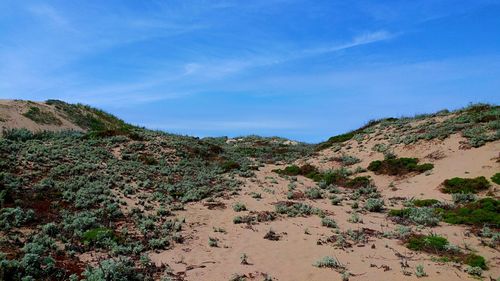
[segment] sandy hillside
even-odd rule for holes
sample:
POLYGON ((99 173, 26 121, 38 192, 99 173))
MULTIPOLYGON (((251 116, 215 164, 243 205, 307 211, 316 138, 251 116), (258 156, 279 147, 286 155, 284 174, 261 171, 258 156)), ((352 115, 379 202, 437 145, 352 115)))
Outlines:
POLYGON ((0 121, 4 129, 27 129, 33 132, 71 130, 81 132, 32 134, 22 130, 6 130, 0 141, 0 279, 11 280, 171 280, 179 281, 262 280, 302 281, 344 280, 499 280, 500 276, 500 124, 499 106, 475 105, 452 112, 446 111, 409 118, 391 118, 372 121, 362 128, 333 137, 323 143, 312 145, 275 137, 201 138, 176 135, 132 126, 113 116, 94 108, 57 101, 38 103, 23 101, 0 101, 0 121))
POLYGON ((68 120, 67 116, 55 108, 55 107, 42 102, 38 102, 14 100, 0 100, 0 129, 2 130, 16 128, 25 128, 31 131, 41 131, 48 130, 46 131, 67 130, 84 131, 84 128, 82 128, 68 120), (41 115, 47 115, 53 118, 49 120, 44 121, 38 120, 32 120, 27 113, 33 108, 37 108, 41 115))
MULTIPOLYGON (((287 201, 288 187, 291 183, 297 185, 297 193, 317 186, 314 181, 302 176, 297 176, 297 180, 284 179, 274 172, 276 165, 266 165, 258 170, 254 178, 246 179, 240 195, 225 199, 221 198, 216 199, 223 207, 211 211, 206 203, 191 203, 177 215, 186 219, 189 226, 184 231, 187 241, 172 250, 150 254, 152 260, 159 264, 168 264, 172 270, 187 280, 227 280, 239 274, 253 280, 263 280, 267 275, 275 280, 341 280, 341 274, 331 269, 314 267, 313 263, 325 256, 335 257, 351 275, 350 280, 418 280, 414 273, 416 265, 423 265, 429 280, 472 280, 461 265, 434 261, 432 255, 411 251, 398 239, 383 235, 395 229, 396 223, 388 219, 387 214, 353 210, 352 205, 354 201, 346 199, 338 206, 331 205, 329 198, 312 200, 304 198, 295 200, 320 209, 336 221, 338 228, 332 229, 322 226, 320 217, 314 215, 289 218, 280 216, 277 220, 247 224, 233 224, 234 217, 274 211, 276 202, 287 201), (365 233, 361 241, 349 241, 347 247, 339 246, 331 239, 338 232, 345 232, 350 230, 365 233), (270 229, 279 236, 278 241, 273 241, 263 238, 270 229), (236 213, 232 207, 240 201, 249 210, 236 213), (363 223, 348 222, 353 213, 358 213, 363 223), (218 247, 210 247, 208 242, 211 237, 217 239, 218 247), (248 257, 248 264, 241 264, 241 257, 245 253, 248 257), (261 194, 261 198, 252 198, 255 193, 261 194)), ((446 179, 457 176, 464 177, 488 176, 500 171, 499 157, 500 142, 489 143, 479 148, 460 149, 461 136, 454 135, 443 141, 421 142, 411 146, 398 146, 393 149, 398 155, 416 157, 432 162, 435 166, 431 173, 400 177, 377 175, 370 172, 363 172, 358 175, 369 175, 380 190, 388 208, 401 205, 403 198, 433 198, 449 202, 452 196, 440 192, 438 186, 446 179), (440 156, 433 160, 432 154, 440 156)), ((469 228, 441 223, 437 227, 419 229, 413 226, 417 232, 425 234, 434 233, 441 235, 460 248, 472 248, 489 260, 489 268, 483 276, 500 277, 500 257, 498 249, 482 245, 482 239, 472 234, 469 228)), ((383 158, 382 154, 370 151, 373 139, 360 144, 351 140, 346 147, 336 152, 327 149, 308 159, 299 161, 314 164, 324 169, 339 168, 341 164, 331 159, 346 153, 357 157, 362 161, 354 166, 366 167, 371 161, 383 158)), ((340 187, 340 196, 348 198, 352 190, 340 187)), ((495 185, 492 189, 497 197, 499 185, 495 185)))

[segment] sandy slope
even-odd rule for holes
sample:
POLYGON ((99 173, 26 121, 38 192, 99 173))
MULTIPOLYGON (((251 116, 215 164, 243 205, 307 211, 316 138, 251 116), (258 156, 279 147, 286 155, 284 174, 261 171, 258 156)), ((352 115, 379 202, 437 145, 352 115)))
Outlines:
MULTIPOLYGON (((324 240, 333 234, 333 230, 322 226, 318 216, 289 218, 281 216, 276 221, 264 222, 255 225, 233 224, 233 217, 257 211, 273 211, 275 202, 286 200, 288 181, 271 171, 277 166, 267 165, 257 172, 255 178, 245 179, 245 184, 239 195, 219 200, 228 207, 218 210, 210 210, 201 203, 193 203, 186 206, 186 210, 177 212, 178 217, 185 217, 188 226, 183 233, 189 239, 182 245, 176 245, 173 250, 149 254, 154 262, 168 264, 174 271, 187 280, 229 280, 233 274, 244 274, 251 280, 263 280, 267 273, 276 280, 340 280, 340 274, 331 269, 316 268, 312 264, 324 256, 338 257, 352 275, 349 280, 417 280, 415 274, 408 276, 403 272, 413 272, 416 265, 423 264, 429 280, 473 280, 464 270, 465 266, 449 263, 432 262, 430 255, 410 251, 396 239, 383 238, 380 234, 394 229, 395 225, 382 213, 360 212, 364 222, 355 224, 347 221, 353 211, 348 200, 341 206, 333 206, 328 199, 311 200, 303 199, 306 203, 325 210, 338 223, 340 230, 368 228, 380 233, 369 237, 367 242, 344 249, 335 248, 332 243, 318 244, 318 240, 324 240), (270 228, 281 235, 280 241, 270 241, 263 238, 270 228), (249 211, 236 213, 231 207, 236 202, 243 202, 249 211), (219 247, 208 247, 209 236, 219 239, 219 247), (244 252, 248 257, 249 265, 242 265, 239 258, 244 252), (262 193, 262 199, 251 198, 250 192, 262 193), (225 229, 226 233, 214 232, 213 227, 225 229)), ((391 197, 406 197, 433 198, 450 201, 450 196, 439 192, 438 186, 445 179, 457 176, 472 177, 483 175, 489 177, 500 170, 500 165, 497 161, 500 150, 500 142, 489 143, 483 147, 464 150, 460 148, 461 137, 455 135, 443 141, 422 142, 412 146, 395 146, 394 151, 400 156, 420 157, 424 161, 431 161, 423 158, 438 150, 441 159, 432 160, 436 166, 431 174, 414 175, 399 179, 365 172, 373 178, 387 203, 391 197), (391 181, 396 188, 389 187, 391 181)), ((480 238, 470 234, 467 227, 441 223, 438 227, 421 229, 422 234, 437 233, 447 237, 450 242, 461 247, 472 248, 489 261, 489 269, 482 276, 496 278, 500 276, 500 256, 498 250, 481 245, 480 238)), ((346 153, 356 156, 363 160, 358 166, 366 167, 370 161, 383 158, 382 154, 370 150, 375 141, 369 141, 360 146, 354 141, 350 142, 351 149, 338 151, 326 150, 305 161, 326 169, 340 166, 337 162, 326 159, 346 153)), ((311 180, 298 176, 298 187, 301 191, 316 185, 311 180)))
POLYGON ((82 131, 84 130, 68 120, 52 106, 46 104, 42 102, 38 102, 14 100, 0 100, 0 134, 4 129, 21 128, 25 128, 31 131, 60 131, 69 130, 82 131), (53 125, 39 124, 22 115, 27 112, 31 106, 35 106, 52 113, 63 123, 59 125, 53 125))

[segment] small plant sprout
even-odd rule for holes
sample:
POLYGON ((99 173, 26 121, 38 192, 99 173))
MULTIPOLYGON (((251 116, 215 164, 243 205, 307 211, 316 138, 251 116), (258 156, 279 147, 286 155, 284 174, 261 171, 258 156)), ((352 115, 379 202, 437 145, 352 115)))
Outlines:
POLYGON ((208 243, 210 247, 218 247, 218 239, 216 238, 209 237, 209 239, 208 243))
POLYGON ((246 211, 247 210, 246 206, 242 203, 240 202, 238 202, 233 205, 233 210, 236 212, 246 211))
POLYGON ((242 253, 240 257, 240 262, 242 265, 246 265, 250 264, 248 262, 248 256, 244 253, 242 253))
POLYGON ((352 213, 350 218, 348 220, 349 222, 354 223, 363 223, 363 221, 359 214, 360 213, 355 212, 353 213, 352 213))
POLYGON ((347 271, 343 271, 341 274, 341 280, 344 281, 349 281, 349 279, 351 274, 347 271))
POLYGON ((424 270, 424 266, 421 264, 420 264, 416 266, 415 271, 415 275, 419 278, 427 276, 426 272, 424 270))
POLYGON ((465 270, 468 274, 474 276, 478 276, 478 277, 482 276, 483 270, 481 267, 475 266, 468 266, 465 270))
POLYGON ((315 262, 313 265, 320 268, 325 268, 342 269, 344 268, 342 264, 335 258, 328 256, 326 256, 321 259, 315 262))

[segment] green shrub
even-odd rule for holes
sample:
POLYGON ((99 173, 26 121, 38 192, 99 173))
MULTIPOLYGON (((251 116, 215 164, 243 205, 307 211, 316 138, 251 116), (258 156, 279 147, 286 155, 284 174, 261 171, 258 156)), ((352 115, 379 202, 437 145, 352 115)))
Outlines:
POLYGON ((417 199, 412 201, 413 205, 417 207, 430 207, 439 203, 440 201, 436 199, 417 199))
POLYGON ((301 203, 289 202, 280 202, 275 205, 276 212, 280 214, 287 214, 287 216, 291 217, 304 216, 308 216, 321 213, 319 209, 313 208, 312 206, 305 204, 301 203))
POLYGON ((90 281, 113 280, 120 281, 124 280, 137 281, 144 280, 144 276, 137 271, 135 267, 134 263, 131 259, 121 258, 116 260, 112 259, 105 260, 100 262, 99 266, 95 267, 89 267, 81 274, 85 277, 84 281, 90 281))
POLYGON ((449 210, 441 210, 441 213, 445 222, 452 224, 456 224, 479 225, 488 224, 495 227, 500 227, 500 200, 492 198, 484 198, 475 202, 464 205, 464 206, 449 210))
POLYGON ((421 207, 423 208, 410 208, 409 217, 408 217, 410 221, 419 225, 434 226, 438 225, 440 218, 439 216, 433 208, 425 207, 421 207))
POLYGON ((208 245, 211 247, 218 247, 218 239, 216 238, 209 237, 208 245))
POLYGON ((251 216, 237 216, 233 218, 233 223, 236 224, 240 224, 245 223, 249 224, 253 223, 256 219, 255 217, 251 216))
POLYGON ((339 185, 344 183, 349 175, 350 175, 350 173, 347 169, 343 168, 339 168, 341 169, 331 170, 324 173, 320 176, 317 176, 317 177, 313 179, 317 181, 322 181, 326 183, 328 185, 335 184, 339 185))
POLYGON ((433 169, 433 164, 427 163, 422 164, 418 164, 419 160, 416 158, 385 158, 387 159, 373 161, 370 163, 367 169, 374 172, 378 174, 399 175, 403 175, 412 172, 416 172, 421 173, 433 169))
POLYGON ((462 204, 476 201, 477 200, 477 196, 475 194, 471 193, 453 193, 452 196, 452 201, 456 204, 462 204))
POLYGON ((6 208, 0 209, 0 230, 8 230, 14 227, 18 227, 34 219, 34 214, 35 214, 33 210, 28 210, 26 211, 18 207, 14 208, 6 208))
POLYGON ((384 202, 382 199, 376 198, 368 198, 365 204, 365 209, 371 212, 379 212, 383 210, 384 202))
POLYGON ((469 254, 465 257, 464 262, 464 263, 470 266, 475 267, 479 267, 482 269, 487 269, 486 261, 484 257, 474 254, 469 254))
POLYGON ((482 190, 486 190, 490 187, 490 183, 488 181, 484 176, 473 178, 461 178, 457 177, 450 179, 445 180, 442 184, 443 188, 440 190, 445 193, 476 193, 482 190))
POLYGON ((347 155, 343 155, 339 158, 336 158, 335 160, 340 162, 345 166, 350 166, 361 162, 362 161, 358 158, 353 156, 347 155))
POLYGON ((322 194, 320 189, 316 188, 309 188, 311 189, 307 189, 305 192, 306 197, 310 199, 320 199, 322 198, 322 194))
POLYGON ((233 205, 233 210, 236 212, 246 211, 247 210, 246 206, 242 203, 240 202, 238 202, 233 205))
POLYGON ((324 226, 330 228, 337 228, 337 225, 334 219, 326 217, 322 218, 321 222, 322 226, 324 226))
POLYGON ((414 169, 412 170, 421 173, 431 170, 434 168, 434 165, 430 163, 423 163, 425 164, 416 165, 414 169))
POLYGON ((316 167, 313 166, 309 164, 306 164, 302 166, 292 165, 288 166, 283 169, 279 169, 273 170, 275 172, 282 175, 295 176, 300 175, 305 176, 309 178, 314 178, 315 175, 319 173, 316 167))
POLYGON ((26 141, 35 138, 35 134, 34 134, 30 131, 24 128, 19 128, 21 129, 12 129, 4 130, 3 133, 3 138, 8 139, 14 141, 26 141))
POLYGON ((415 275, 419 278, 427 276, 426 272, 424 270, 424 266, 420 264, 416 266, 415 271, 415 275))
POLYGON ((371 182, 369 177, 365 176, 361 176, 357 177, 354 177, 356 178, 347 181, 345 185, 347 187, 354 188, 365 187, 369 186, 371 182))
POLYGON ((402 209, 393 209, 389 210, 388 215, 393 217, 408 218, 410 214, 410 208, 406 208, 402 209))
POLYGON ((381 160, 374 160, 376 161, 372 161, 367 168, 368 170, 376 172, 380 171, 383 163, 381 160))
POLYGON ((328 256, 326 256, 321 259, 315 262, 313 265, 320 268, 336 268, 334 269, 340 268, 344 268, 342 264, 336 259, 332 257, 328 256))
POLYGON ((223 162, 220 166, 223 172, 228 172, 232 170, 239 169, 241 166, 238 162, 230 160, 226 160, 228 161, 223 162))
POLYGON ((406 244, 407 248, 417 251, 423 251, 438 254, 446 251, 447 247, 450 244, 446 238, 436 235, 423 236, 417 236, 410 237, 406 244))
POLYGON ((427 207, 415 208, 417 207, 409 207, 411 208, 398 209, 393 209, 389 211, 388 215, 394 217, 398 217, 419 225, 434 226, 438 225, 440 218, 439 214, 433 208, 427 207))
POLYGON ((326 141, 322 143, 318 144, 317 148, 315 149, 319 150, 322 150, 328 148, 337 143, 341 143, 349 140, 353 138, 355 134, 355 132, 350 132, 348 133, 347 133, 331 137, 326 141))
POLYGON ((295 165, 285 167, 282 171, 282 174, 293 176, 299 175, 301 174, 301 170, 299 166, 295 165))
POLYGON ((114 237, 113 231, 110 229, 100 227, 102 228, 96 228, 88 230, 87 231, 83 233, 82 238, 84 243, 86 244, 95 243, 101 241, 105 239, 113 239, 114 237))
POLYGON ((499 185, 500 185, 500 173, 497 173, 491 177, 491 181, 499 185))
POLYGON ((476 276, 480 277, 481 276, 483 272, 482 268, 478 267, 476 267, 468 266, 465 270, 469 275, 476 276))

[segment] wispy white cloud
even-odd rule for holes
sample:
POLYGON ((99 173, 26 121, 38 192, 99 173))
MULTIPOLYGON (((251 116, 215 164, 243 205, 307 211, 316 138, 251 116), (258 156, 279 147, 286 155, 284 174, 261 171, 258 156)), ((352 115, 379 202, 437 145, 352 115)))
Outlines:
POLYGON ((315 48, 308 49, 304 50, 302 55, 298 55, 298 59, 310 55, 318 55, 328 53, 335 52, 348 49, 381 41, 388 40, 397 36, 397 34, 391 33, 385 30, 379 30, 379 31, 363 33, 354 37, 351 41, 345 43, 339 44, 334 44, 331 46, 315 48))
POLYGON ((257 55, 237 60, 232 60, 212 61, 208 63, 191 63, 184 65, 191 70, 186 74, 197 75, 204 75, 210 78, 219 78, 257 67, 267 67, 281 64, 296 60, 305 59, 314 56, 318 56, 341 51, 394 38, 400 34, 391 33, 385 30, 379 30, 377 31, 363 33, 354 37, 348 42, 329 44, 322 43, 321 46, 300 50, 288 50, 286 54, 278 53, 271 55, 267 55, 261 56, 257 55))
POLYGON ((70 23, 70 21, 51 5, 39 3, 39 4, 28 5, 27 10, 34 15, 38 17, 45 22, 57 27, 67 29, 73 29, 70 23))

